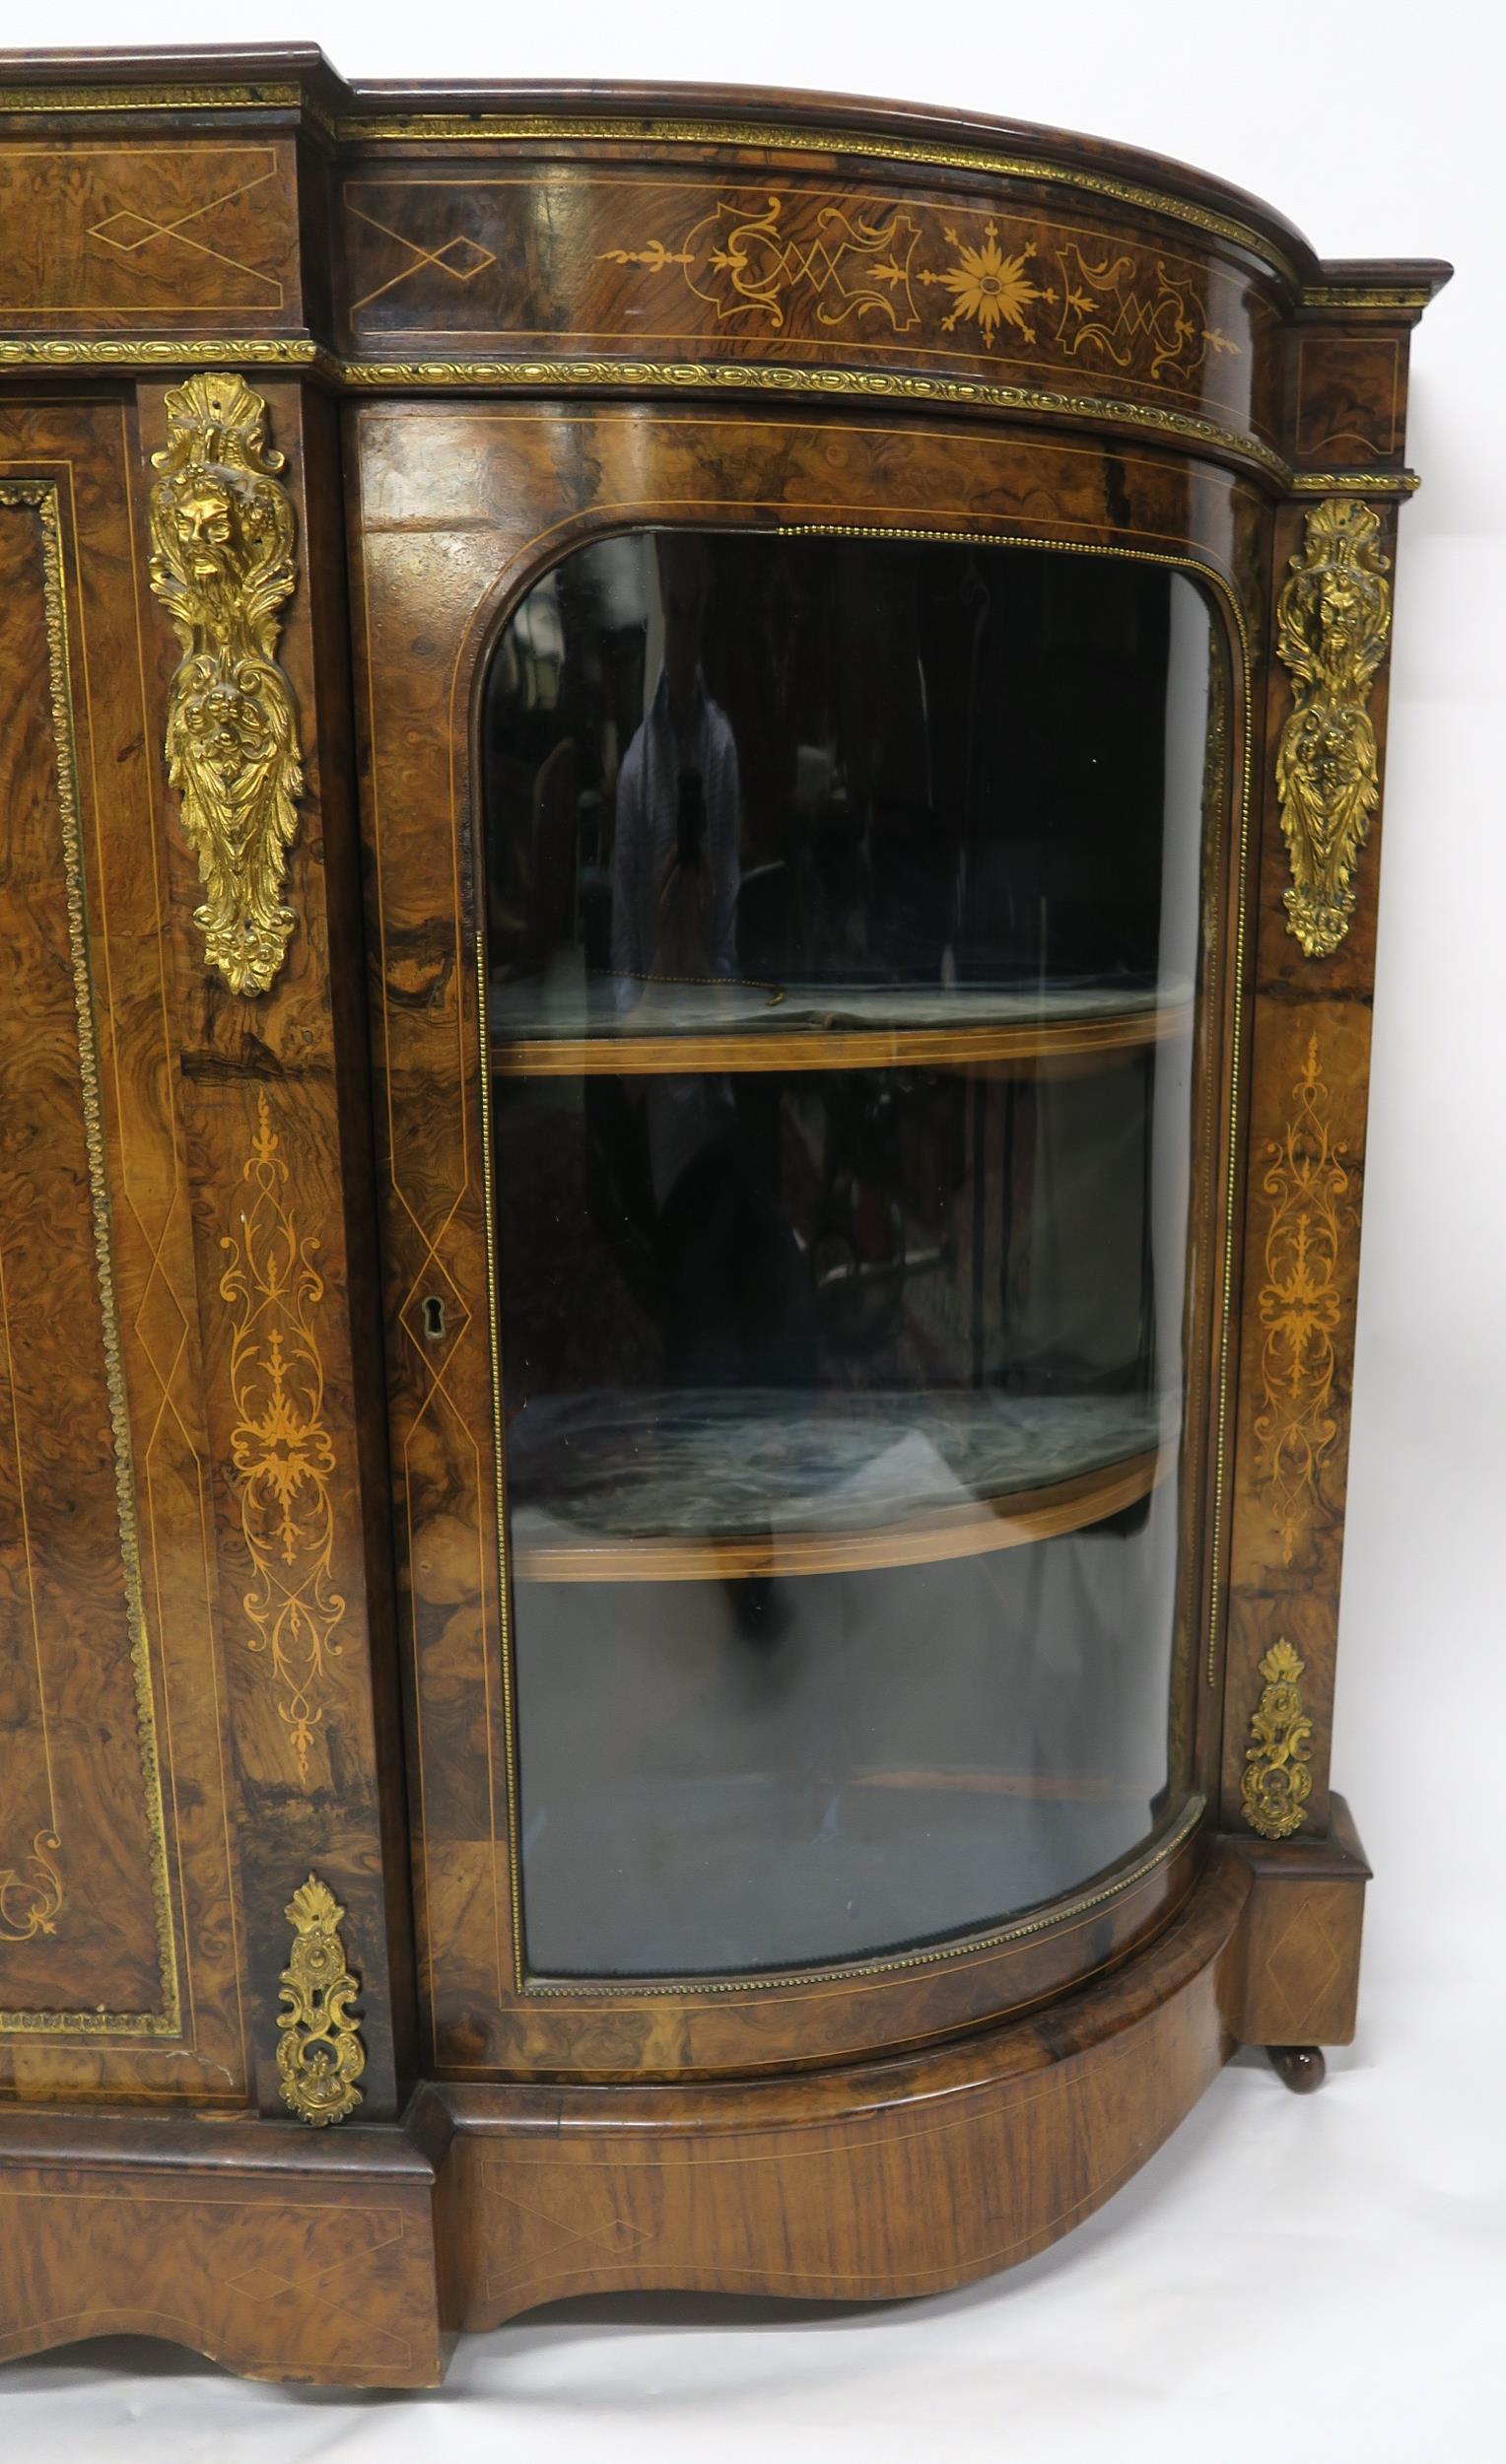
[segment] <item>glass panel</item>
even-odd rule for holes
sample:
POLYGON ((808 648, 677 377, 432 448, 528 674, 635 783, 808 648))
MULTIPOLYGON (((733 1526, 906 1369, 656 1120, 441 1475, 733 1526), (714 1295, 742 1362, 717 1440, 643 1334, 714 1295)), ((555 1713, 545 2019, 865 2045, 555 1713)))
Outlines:
POLYGON ((1184 574, 1137 560, 968 543, 648 530, 580 548, 532 587, 497 645, 482 715, 495 1200, 527 1959, 540 1974, 695 1974, 868 1956, 977 1929, 1071 1891, 1145 1840, 1187 1785, 1172 1756, 1203 805, 1215 639, 1205 600, 1184 574))

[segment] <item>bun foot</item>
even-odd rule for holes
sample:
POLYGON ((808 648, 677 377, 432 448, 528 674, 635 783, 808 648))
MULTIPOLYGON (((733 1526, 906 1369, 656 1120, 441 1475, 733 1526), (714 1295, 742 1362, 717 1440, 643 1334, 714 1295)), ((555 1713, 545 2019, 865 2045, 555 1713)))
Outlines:
POLYGON ((1321 2048, 1308 2045, 1273 2045, 1266 2048, 1268 2060, 1279 2079, 1293 2093, 1304 2094, 1313 2092, 1323 2086, 1326 2075, 1326 2061, 1321 2048))

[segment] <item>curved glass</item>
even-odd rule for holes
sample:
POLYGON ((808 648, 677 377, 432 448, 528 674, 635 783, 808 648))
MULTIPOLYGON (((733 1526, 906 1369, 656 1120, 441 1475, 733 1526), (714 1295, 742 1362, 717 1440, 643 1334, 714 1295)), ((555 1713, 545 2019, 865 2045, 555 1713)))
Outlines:
POLYGON ((1145 1840, 1187 1785, 1172 1752, 1191 1207, 1195 1180, 1193 1088, 1214 628, 1200 589, 1171 566, 1042 548, 877 538, 644 530, 578 549, 529 590, 495 649, 481 718, 495 1212, 525 1942, 535 1974, 694 1976, 875 1956, 977 1930, 1072 1891, 1145 1840))

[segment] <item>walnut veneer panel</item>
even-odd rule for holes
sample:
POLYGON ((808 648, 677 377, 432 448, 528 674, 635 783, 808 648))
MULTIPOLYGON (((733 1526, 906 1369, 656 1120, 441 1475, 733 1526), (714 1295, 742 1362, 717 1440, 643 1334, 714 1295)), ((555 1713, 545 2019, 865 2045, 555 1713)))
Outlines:
POLYGON ((1250 1877, 1240 1858, 1223 1852, 1186 1912, 1120 1978, 1058 2004, 1052 2012, 903 2062, 880 2063, 781 2085, 599 2091, 527 2088, 443 2091, 457 2132, 440 2187, 444 2238, 457 2250, 462 2327, 487 2328, 538 2302, 572 2294, 658 2287, 850 2300, 938 2292, 1017 2262, 1050 2244, 1105 2202, 1168 2136, 1232 2051, 1250 1877))
POLYGON ((1358 332, 1300 330, 1294 340, 1295 426, 1292 456, 1299 465, 1329 468, 1347 465, 1384 467, 1400 457, 1403 439, 1409 336, 1403 329, 1390 334, 1363 327, 1358 332))
POLYGON ((0 916, 9 987, 0 1007, 0 2080, 29 2091, 234 2094, 244 2080, 222 1744, 195 1289, 163 875, 156 837, 126 481, 134 434, 117 403, 0 408, 0 916))
POLYGON ((247 2376, 359 2386, 426 2386, 437 2382, 444 2353, 433 2224, 433 2163, 418 2145, 395 2130, 353 2129, 311 2144, 307 2134, 178 2120, 105 2117, 82 2128, 67 2116, 23 2113, 0 2117, 0 2356, 14 2358, 88 2336, 137 2334, 171 2340, 247 2376))
MULTIPOLYGON (((1312 1835, 1325 1832, 1349 1434, 1382 829, 1378 806, 1355 865, 1356 899, 1352 920, 1335 952, 1309 957, 1289 928, 1284 896, 1293 875, 1274 784, 1276 745, 1293 701, 1290 677, 1272 660, 1266 691, 1265 750, 1258 772, 1265 787, 1249 1093, 1239 1391, 1235 1439, 1223 1789, 1224 1819, 1243 1828, 1241 1791, 1266 1654, 1284 1639, 1301 1659, 1301 1705, 1313 1723, 1303 1828, 1312 1835)), ((1272 585, 1277 589, 1304 542, 1304 513, 1289 506, 1274 518, 1272 585)), ((1367 700, 1383 765, 1389 660, 1383 658, 1367 700)), ((1396 512, 1378 508, 1389 581, 1396 549, 1396 512)))
MULTIPOLYGON (((162 816, 175 978, 182 989, 177 1030, 203 1343, 210 1511, 222 1604, 226 1734, 241 1898, 252 2095, 266 2111, 283 2112, 275 2064, 279 1977, 289 1958, 289 1896, 313 1868, 348 1909, 343 1938, 362 1988, 366 2050, 363 2121, 394 2111, 405 1996, 390 1983, 407 1958, 406 1891, 392 1846, 402 1801, 389 1684, 390 1563, 375 1300, 367 1063, 349 747, 348 652, 339 542, 340 492, 333 413, 319 395, 292 383, 265 386, 272 445, 285 457, 299 579, 280 650, 297 713, 306 778, 285 893, 297 922, 272 989, 252 999, 234 992, 208 966, 195 913, 204 892, 171 793, 162 816)), ((160 608, 147 601, 155 650, 149 740, 161 745, 176 645, 160 608)), ((144 451, 135 476, 144 528, 151 462, 167 429, 162 387, 140 392, 144 451)))
POLYGON ((544 152, 513 169, 486 160, 384 169, 371 162, 345 175, 340 192, 352 348, 495 351, 733 359, 930 370, 1087 396, 1105 390, 1274 441, 1274 358, 1260 347, 1276 317, 1273 285, 1165 234, 1163 246, 1127 237, 1110 213, 1045 209, 1015 184, 885 178, 882 168, 840 181, 729 159, 714 177, 553 161, 544 152))
POLYGON ((302 317, 292 144, 249 132, 213 142, 143 137, 97 143, 53 139, 0 143, 0 227, 6 231, 5 262, 0 274, 0 332, 45 327, 63 335, 77 324, 114 332, 168 324, 179 332, 298 325, 302 317))

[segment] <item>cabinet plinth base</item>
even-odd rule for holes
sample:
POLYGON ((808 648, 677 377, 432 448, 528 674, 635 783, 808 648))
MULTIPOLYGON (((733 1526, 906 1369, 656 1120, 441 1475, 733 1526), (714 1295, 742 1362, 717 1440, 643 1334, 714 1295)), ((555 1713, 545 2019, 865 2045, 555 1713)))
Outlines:
POLYGON ((182 2344, 243 2376, 316 2384, 413 2388, 438 2384, 445 2362, 434 2220, 443 2116, 423 2117, 403 2128, 357 2126, 315 2132, 299 2123, 55 2108, 0 2110, 0 2359, 18 2358, 85 2338, 132 2333, 182 2344))
MULTIPOLYGON (((0 2360, 102 2334, 135 2332, 179 2342, 247 2376, 362 2386, 422 2387, 438 2383, 453 2331, 489 2328, 531 2306, 575 2293, 655 2289, 862 2299, 933 2293, 1039 2252, 1105 2202, 1167 2139, 1239 2042, 1255 1958, 1270 1956, 1260 1901, 1281 1885, 1240 1842, 1222 1840, 1177 1918, 1115 1971, 1026 2017, 893 2059, 771 2079, 655 2086, 421 2085, 401 2125, 313 2133, 291 2123, 11 2107, 0 2111, 0 2360)), ((1294 1915, 1321 1846, 1291 1878, 1294 1915)))

